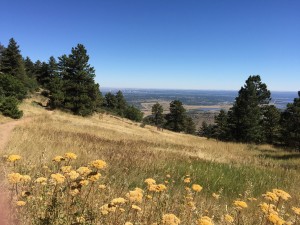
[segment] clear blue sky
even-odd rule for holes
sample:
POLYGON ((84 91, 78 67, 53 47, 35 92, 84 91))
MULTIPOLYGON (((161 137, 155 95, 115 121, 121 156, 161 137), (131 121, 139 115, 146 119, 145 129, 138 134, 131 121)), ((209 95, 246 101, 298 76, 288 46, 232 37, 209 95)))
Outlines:
POLYGON ((52 55, 57 57, 65 53, 69 53, 72 47, 80 43, 85 45, 90 56, 90 64, 96 68, 96 80, 101 86, 110 87, 204 89, 227 89, 236 90, 240 88, 249 75, 260 74, 263 80, 271 90, 287 90, 294 91, 300 89, 300 0, 97 0, 71 1, 67 0, 35 1, 26 1, 0 0, 0 42, 6 46, 10 37, 14 37, 20 46, 23 56, 30 56, 34 61, 38 59, 47 60, 52 55))

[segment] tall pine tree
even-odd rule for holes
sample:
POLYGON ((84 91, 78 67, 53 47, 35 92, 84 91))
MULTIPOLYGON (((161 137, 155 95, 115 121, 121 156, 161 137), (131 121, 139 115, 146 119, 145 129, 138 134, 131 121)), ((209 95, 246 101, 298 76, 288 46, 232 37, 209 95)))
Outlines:
POLYGON ((259 75, 251 76, 246 80, 246 84, 241 88, 233 106, 230 110, 228 114, 228 121, 231 134, 234 140, 242 142, 250 142, 259 143, 264 141, 264 136, 262 124, 263 115, 262 106, 268 104, 270 100, 270 92, 267 88, 266 84, 262 83, 259 75))

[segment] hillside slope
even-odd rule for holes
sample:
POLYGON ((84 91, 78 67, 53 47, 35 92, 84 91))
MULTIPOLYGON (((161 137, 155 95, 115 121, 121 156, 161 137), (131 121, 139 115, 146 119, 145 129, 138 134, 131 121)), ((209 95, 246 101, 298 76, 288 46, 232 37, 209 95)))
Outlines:
MULTIPOLYGON (((3 154, 20 154, 27 167, 24 171, 28 171, 32 174, 43 174, 40 169, 45 165, 49 166, 53 158, 58 155, 62 155, 66 152, 74 152, 78 157, 73 166, 78 167, 96 159, 104 159, 108 164, 108 168, 101 181, 110 187, 110 191, 105 198, 114 198, 125 195, 132 188, 145 186, 143 180, 151 177, 163 183, 167 174, 172 177, 174 186, 170 191, 169 197, 180 196, 183 181, 187 175, 192 179, 192 183, 200 183, 203 187, 203 194, 208 202, 213 201, 212 193, 218 193, 222 196, 218 203, 226 205, 238 197, 244 199, 251 197, 259 198, 261 194, 273 188, 281 188, 289 192, 293 197, 290 202, 294 205, 299 205, 300 193, 299 185, 300 181, 299 167, 300 154, 287 152, 267 146, 260 146, 231 143, 225 143, 189 135, 170 132, 166 130, 158 132, 155 127, 150 126, 142 127, 137 123, 110 115, 104 114, 98 114, 88 118, 84 118, 57 111, 48 111, 41 106, 45 100, 40 97, 35 97, 24 102, 21 107, 24 112, 25 118, 31 118, 29 122, 21 124, 13 130, 3 154)), ((14 169, 3 164, 2 174, 6 175, 14 169)), ((176 212, 180 211, 180 205, 172 207, 168 205, 167 209, 176 212)), ((213 216, 216 212, 217 208, 212 207, 207 215, 213 216)), ((225 207, 220 211, 225 213, 225 207)))

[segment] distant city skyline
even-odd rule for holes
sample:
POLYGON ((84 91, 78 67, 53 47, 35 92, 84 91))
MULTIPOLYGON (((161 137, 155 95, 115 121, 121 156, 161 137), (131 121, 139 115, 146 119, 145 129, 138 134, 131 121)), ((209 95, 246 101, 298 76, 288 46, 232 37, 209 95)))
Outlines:
POLYGON ((243 1, 235 0, 222 1, 200 0, 101 0, 97 1, 91 0, 74 2, 69 0, 63 1, 54 0, 45 2, 36 0, 20 1, 14 1, 2 0, 1 4, 0 25, 1 29, 0 41, 5 47, 12 36, 20 46, 23 57, 29 56, 33 61, 40 60, 47 61, 50 56, 58 57, 64 54, 70 54, 71 48, 80 43, 84 44, 90 57, 90 63, 96 70, 96 81, 103 87, 128 88, 135 88, 213 90, 239 90, 250 75, 260 75, 263 82, 267 84, 268 89, 275 91, 298 91, 300 87, 300 1, 296 0, 285 1, 279 0, 247 0, 243 1))

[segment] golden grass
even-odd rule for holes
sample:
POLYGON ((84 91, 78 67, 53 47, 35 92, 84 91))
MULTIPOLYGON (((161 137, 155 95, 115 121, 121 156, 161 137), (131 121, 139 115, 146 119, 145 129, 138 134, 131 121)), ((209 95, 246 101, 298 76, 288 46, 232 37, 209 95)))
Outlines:
MULTIPOLYGON (((35 178, 43 173, 41 168, 45 165, 49 166, 53 171, 58 169, 51 164, 52 157, 71 151, 78 155, 78 159, 73 162, 72 166, 76 168, 96 159, 104 159, 109 165, 101 182, 110 187, 105 198, 97 203, 98 221, 105 224, 123 224, 127 221, 124 217, 120 222, 101 220, 100 206, 117 197, 124 197, 129 190, 139 187, 147 189, 143 181, 150 176, 164 183, 166 174, 171 174, 173 184, 168 186, 168 192, 163 197, 166 206, 157 208, 154 213, 146 206, 145 214, 149 214, 145 222, 138 216, 140 224, 161 223, 160 219, 163 214, 174 212, 182 220, 182 224, 195 224, 196 218, 207 215, 214 218, 215 224, 225 224, 222 216, 227 212, 234 213, 238 212, 232 206, 232 201, 238 198, 245 201, 250 197, 260 198, 261 194, 272 188, 282 188, 292 194, 291 204, 299 207, 300 201, 300 181, 299 170, 300 154, 286 152, 267 145, 260 146, 220 142, 183 134, 174 133, 166 130, 162 132, 151 126, 142 127, 137 123, 128 120, 105 114, 98 114, 88 118, 84 118, 57 111, 48 111, 33 101, 40 102, 45 100, 35 95, 34 99, 29 99, 24 102, 21 107, 26 117, 31 117, 32 121, 15 129, 4 154, 18 154, 23 157, 22 161, 27 163, 17 168, 24 173, 28 173, 35 178), (185 205, 182 201, 187 194, 183 180, 187 174, 191 176, 192 182, 199 183, 203 187, 202 196, 193 200, 197 206, 197 211, 181 211, 185 205), (221 194, 221 199, 217 201, 212 197, 212 192, 221 194), (153 217, 149 222, 148 218, 151 213, 153 217)), ((255 224, 258 220, 256 207, 258 203, 249 203, 253 209, 248 211, 249 216, 244 215, 243 224, 255 224)), ((4 164, 2 172, 6 175, 15 169, 4 164)), ((284 214, 285 219, 292 221, 296 217, 284 214)), ((25 225, 31 220, 30 216, 24 221, 25 225)), ((262 213, 258 218, 262 220, 262 213)), ((24 216, 21 211, 20 215, 24 216)))

